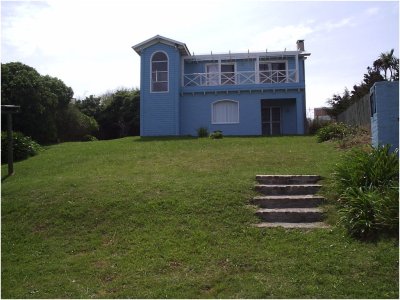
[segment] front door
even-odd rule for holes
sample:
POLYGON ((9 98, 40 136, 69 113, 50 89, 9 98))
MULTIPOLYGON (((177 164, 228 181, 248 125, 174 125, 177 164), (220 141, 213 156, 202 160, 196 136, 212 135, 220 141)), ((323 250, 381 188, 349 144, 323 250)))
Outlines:
POLYGON ((281 108, 279 107, 275 107, 267 106, 265 101, 261 102, 262 125, 262 135, 280 135, 281 133, 281 108))

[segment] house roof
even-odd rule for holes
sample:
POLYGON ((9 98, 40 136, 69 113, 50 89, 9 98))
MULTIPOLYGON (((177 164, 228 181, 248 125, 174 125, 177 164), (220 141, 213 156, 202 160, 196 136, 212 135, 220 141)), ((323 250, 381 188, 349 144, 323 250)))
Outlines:
POLYGON ((160 35, 157 35, 136 45, 132 46, 133 49, 140 55, 141 55, 142 50, 153 45, 158 43, 162 43, 168 45, 177 47, 177 48, 183 56, 190 56, 190 53, 187 47, 184 43, 171 39, 164 37, 160 35))

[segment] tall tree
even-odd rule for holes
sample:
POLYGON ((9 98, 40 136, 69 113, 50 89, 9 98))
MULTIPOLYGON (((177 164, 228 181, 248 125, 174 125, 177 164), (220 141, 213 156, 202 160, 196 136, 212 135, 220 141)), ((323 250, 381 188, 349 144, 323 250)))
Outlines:
POLYGON ((384 73, 384 79, 392 81, 395 80, 396 67, 398 71, 398 69, 399 59, 394 56, 394 48, 389 51, 384 53, 381 53, 378 59, 374 61, 373 66, 376 70, 383 71, 384 73), (387 73, 388 69, 390 73, 390 77, 387 76, 387 73))
MULTIPOLYGON (((77 137, 76 132, 84 132, 87 134, 90 132, 81 129, 88 128, 95 129, 96 125, 94 120, 89 120, 83 116, 78 116, 82 112, 71 110, 70 103, 73 95, 73 91, 70 87, 66 86, 62 80, 47 75, 45 76, 40 75, 35 69, 19 62, 10 62, 12 63, 1 64, 1 72, 2 76, 1 89, 1 104, 7 104, 18 105, 21 107, 20 112, 13 117, 13 126, 15 131, 19 131, 28 136, 41 143, 52 143, 64 140, 64 137, 77 137), (75 133, 71 134, 71 128, 75 129, 75 133), (67 127, 65 122, 67 118, 69 122, 67 127)), ((2 119, 2 125, 5 125, 2 119)))

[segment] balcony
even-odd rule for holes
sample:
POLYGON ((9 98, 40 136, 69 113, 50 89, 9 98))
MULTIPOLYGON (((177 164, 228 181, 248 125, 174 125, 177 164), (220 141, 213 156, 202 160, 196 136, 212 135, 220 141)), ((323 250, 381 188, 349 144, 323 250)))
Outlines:
POLYGON ((256 71, 227 72, 225 72, 184 74, 183 79, 183 87, 208 86, 224 86, 258 84, 275 84, 298 83, 298 74, 296 69, 291 70, 278 70, 256 71))

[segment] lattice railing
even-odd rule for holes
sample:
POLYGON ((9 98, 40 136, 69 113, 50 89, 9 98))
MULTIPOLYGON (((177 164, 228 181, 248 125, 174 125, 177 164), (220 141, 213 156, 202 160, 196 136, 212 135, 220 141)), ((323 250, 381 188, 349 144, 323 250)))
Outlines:
POLYGON ((278 70, 258 71, 226 72, 204 73, 200 73, 184 74, 184 86, 206 86, 229 85, 255 84, 284 83, 293 83, 298 82, 297 70, 278 70))

